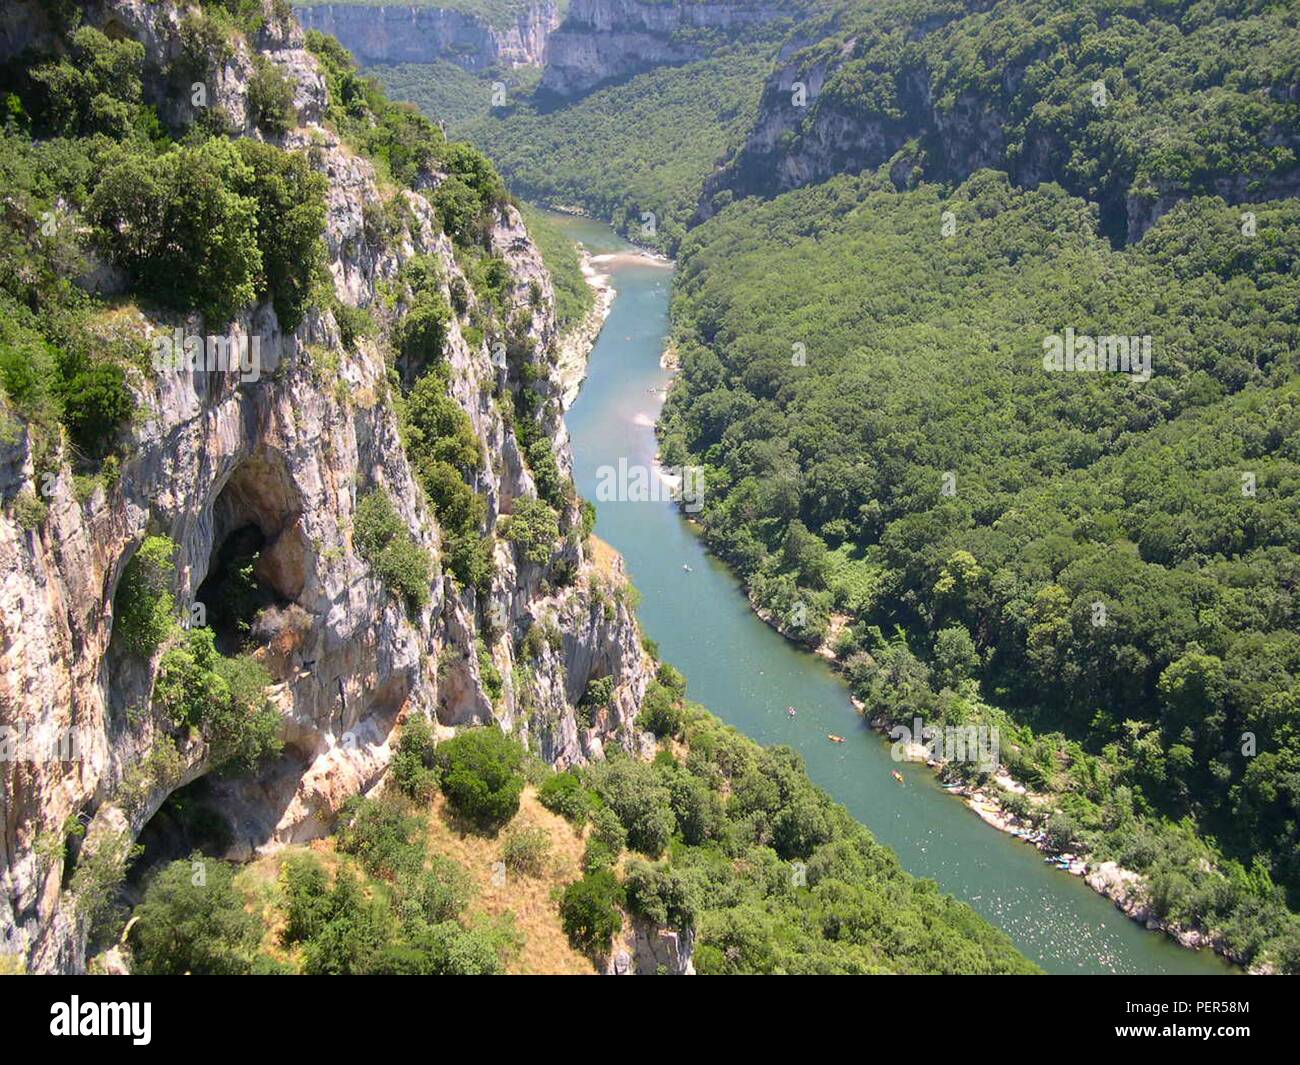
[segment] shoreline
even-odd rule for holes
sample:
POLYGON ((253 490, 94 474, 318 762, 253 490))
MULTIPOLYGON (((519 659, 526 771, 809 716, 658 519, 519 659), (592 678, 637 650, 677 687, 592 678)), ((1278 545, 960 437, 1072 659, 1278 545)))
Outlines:
POLYGON ((578 243, 580 267, 584 280, 595 295, 595 302, 581 323, 560 336, 557 343, 557 377, 562 389, 561 404, 562 412, 567 412, 579 394, 586 377, 589 358, 609 316, 618 293, 612 282, 612 276, 598 271, 593 264, 593 257, 585 247, 578 243))

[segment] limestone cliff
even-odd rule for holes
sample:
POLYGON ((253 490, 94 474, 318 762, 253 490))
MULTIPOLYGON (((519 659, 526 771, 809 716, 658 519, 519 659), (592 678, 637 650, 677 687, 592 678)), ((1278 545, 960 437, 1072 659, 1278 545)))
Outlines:
POLYGON ((473 12, 432 6, 385 4, 296 4, 296 13, 303 26, 335 36, 364 64, 428 63, 445 59, 472 71, 500 67, 541 66, 546 62, 550 36, 563 19, 565 4, 560 0, 538 0, 500 26, 473 12))
MULTIPOLYGON (((1045 46, 1026 47, 1012 58, 990 60, 977 87, 953 83, 953 69, 969 58, 960 51, 964 41, 948 32, 969 14, 956 7, 899 28, 882 15, 881 26, 805 40, 796 26, 765 85, 756 120, 745 141, 705 185, 698 214, 705 219, 733 200, 752 195, 768 196, 893 162, 894 183, 901 187, 921 176, 933 182, 959 183, 981 168, 1006 170, 1015 184, 1031 188, 1050 181, 1098 204, 1103 231, 1118 243, 1137 241, 1174 204, 1193 195, 1218 195, 1230 203, 1261 202, 1300 193, 1300 138, 1293 121, 1264 129, 1259 140, 1275 157, 1268 172, 1190 174, 1177 180, 1144 173, 1150 152, 1118 153, 1105 183, 1087 179, 1079 166, 1069 125, 1053 122, 1054 108, 1038 98, 1045 46), (889 33, 905 34, 909 47, 899 49, 890 43, 889 33)), ((1294 104, 1300 100, 1300 85, 1282 82, 1254 87, 1256 95, 1294 104)), ((1098 91, 1083 81, 1075 95, 1098 91)), ((1110 103, 1103 96, 1095 108, 1100 115, 1110 103)), ((1081 126, 1093 117, 1085 113, 1074 118, 1081 126)), ((1111 92, 1122 82, 1111 73, 1111 92)))
POLYGON ((729 2, 699 3, 676 0, 665 4, 643 0, 572 0, 567 18, 551 38, 541 89, 562 96, 578 96, 605 82, 625 78, 655 66, 680 64, 708 56, 710 48, 705 31, 724 31, 727 42, 732 42, 750 28, 782 18, 781 6, 766 0, 733 0, 729 2))
MULTIPOLYGON (((191 604, 228 535, 254 525, 266 542, 258 573, 283 603, 255 652, 275 678, 269 694, 281 717, 285 755, 254 775, 220 781, 236 856, 328 832, 341 802, 378 784, 388 764, 393 727, 411 713, 426 714, 446 728, 494 721, 556 766, 599 756, 608 742, 644 747, 633 722, 649 679, 634 617, 622 599, 618 572, 597 574, 584 549, 576 503, 560 516, 564 542, 547 566, 529 562, 498 537, 490 601, 439 572, 426 607, 412 614, 387 591, 353 545, 352 525, 360 493, 372 485, 385 485, 411 535, 437 557, 442 535, 404 455, 383 350, 373 337, 345 347, 334 313, 317 306, 292 333, 281 328, 270 302, 245 308, 231 329, 261 339, 261 377, 243 384, 221 372, 134 372, 131 382, 139 410, 128 426, 120 478, 80 499, 67 467, 41 487, 50 512, 34 529, 0 516, 0 724, 47 747, 74 732, 79 740, 74 759, 16 758, 0 762, 0 948, 39 972, 81 971, 85 964, 85 927, 68 889, 66 862, 137 835, 171 792, 209 772, 209 754, 200 739, 177 737, 178 762, 150 759, 170 729, 149 706, 159 655, 144 664, 116 652, 113 596, 127 564, 148 534, 164 534, 176 543, 177 603, 191 604), (614 703, 587 729, 573 710, 591 678, 614 677, 614 703), (537 623, 561 636, 523 660, 524 635, 537 623), (84 839, 67 850, 38 845, 62 837, 72 820, 86 826, 84 839), (499 694, 484 680, 480 645, 504 679, 499 694)), ((247 97, 254 49, 293 80, 299 119, 281 146, 303 150, 328 181, 327 262, 341 304, 371 308, 389 329, 401 320, 405 305, 384 298, 404 262, 419 254, 436 257, 443 291, 458 312, 448 326, 445 350, 453 397, 468 414, 486 454, 476 487, 489 502, 484 537, 535 487, 504 401, 520 387, 540 392, 539 417, 566 477, 571 465, 553 356, 557 338, 552 284, 515 209, 500 208, 489 239, 511 270, 507 318, 528 338, 529 367, 499 365, 478 327, 490 311, 479 304, 425 195, 382 187, 374 168, 323 124, 326 85, 296 23, 268 23, 253 43, 241 39, 219 73, 215 103, 243 135, 256 136, 247 97), (387 197, 404 201, 399 230, 376 237, 366 208, 387 197)), ((152 61, 179 49, 177 8, 144 0, 103 0, 83 5, 88 24, 144 42, 152 61)), ((28 434, 0 442, 0 493, 6 501, 37 487, 28 434)), ((144 313, 130 306, 117 313, 115 327, 147 334, 203 331, 198 318, 144 313)), ((39 33, 0 35, 0 50, 40 44, 39 33)), ((32 5, 17 3, 18 18, 7 25, 42 26, 32 5)), ((422 186, 435 188, 442 176, 429 172, 422 186)))

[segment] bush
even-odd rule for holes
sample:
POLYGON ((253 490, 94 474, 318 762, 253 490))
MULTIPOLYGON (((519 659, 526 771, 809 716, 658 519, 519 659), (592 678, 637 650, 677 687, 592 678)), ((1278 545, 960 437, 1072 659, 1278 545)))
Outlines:
POLYGON ((233 887, 234 869, 226 863, 204 857, 196 851, 188 860, 171 862, 152 879, 137 910, 131 937, 135 973, 146 975, 247 975, 263 932, 260 917, 245 910, 245 898, 233 887))
POLYGON ((106 362, 96 362, 87 365, 59 383, 56 390, 62 404, 62 418, 72 440, 82 454, 90 458, 100 459, 111 450, 118 429, 135 408, 135 400, 126 384, 125 373, 121 366, 106 362))
POLYGON ((622 915, 619 908, 623 902, 623 891, 612 872, 605 870, 586 875, 583 879, 569 885, 564 891, 560 906, 563 929, 575 947, 590 955, 604 953, 610 949, 614 937, 622 928, 622 915))
POLYGON ((275 64, 259 53, 254 58, 254 69, 248 85, 248 98, 257 126, 266 133, 282 135, 292 129, 297 118, 294 102, 294 86, 275 64))
POLYGON ((544 565, 549 562, 559 535, 559 526, 555 512, 542 499, 522 498, 515 501, 513 513, 503 520, 505 538, 515 545, 523 559, 537 565, 544 565))
POLYGON ((685 717, 685 712, 681 704, 674 696, 672 691, 656 680, 648 688, 637 721, 638 726, 651 732, 659 738, 677 736, 681 732, 685 717))
POLYGON ((591 806, 591 796, 575 773, 566 771, 553 774, 544 780, 538 791, 539 800, 547 809, 564 817, 579 827, 586 819, 591 806))
POLYGON ((536 827, 512 827, 506 833, 502 854, 506 867, 513 872, 534 877, 542 875, 551 850, 551 840, 543 829, 536 827))
POLYGON ((291 944, 308 940, 319 934, 330 917, 329 892, 329 877, 319 858, 309 852, 290 857, 281 868, 280 885, 284 900, 286 923, 281 935, 284 943, 291 944))
POLYGON ((614 681, 612 677, 604 677, 590 681, 578 707, 579 715, 588 727, 593 727, 599 711, 610 706, 613 700, 614 688, 614 681))
POLYGON ((653 865, 640 859, 633 859, 628 863, 625 885, 627 903, 630 909, 661 927, 670 927, 679 931, 693 928, 699 907, 695 889, 680 872, 667 865, 653 865))
POLYGON ((188 631, 180 645, 170 648, 161 659, 153 695, 154 704, 175 726, 198 729, 210 747, 213 767, 245 770, 253 768, 264 755, 279 753, 280 716, 265 698, 265 689, 272 681, 265 668, 252 657, 224 658, 216 649, 213 631, 205 627, 188 631))
POLYGON ((401 874, 420 870, 424 863, 424 819, 413 811, 403 797, 385 795, 375 799, 355 796, 344 804, 336 833, 338 850, 356 857, 368 874, 388 880, 394 880, 401 874))
POLYGON ((175 601, 171 591, 175 578, 175 568, 172 560, 177 546, 167 537, 149 536, 127 564, 114 597, 115 633, 128 651, 143 658, 150 658, 171 630, 176 612, 175 601))
POLYGON ((436 744, 428 719, 418 711, 412 713, 403 727, 390 770, 395 784, 402 793, 417 801, 426 802, 431 799, 438 786, 438 775, 435 768, 434 755, 436 744))
POLYGON ((359 500, 354 520, 354 541, 361 556, 369 562, 380 579, 389 590, 403 599, 409 610, 419 610, 429 603, 432 563, 428 553, 416 543, 394 508, 391 498, 385 488, 377 487, 359 500))
POLYGON ((436 747, 435 758, 442 774, 441 789, 459 813, 487 829, 493 829, 509 821, 518 811, 524 780, 522 773, 523 751, 519 744, 493 725, 468 730, 436 747))

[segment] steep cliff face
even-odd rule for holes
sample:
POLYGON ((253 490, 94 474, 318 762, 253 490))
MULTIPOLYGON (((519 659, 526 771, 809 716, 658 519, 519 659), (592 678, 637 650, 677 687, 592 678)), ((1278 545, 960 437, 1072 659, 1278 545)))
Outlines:
POLYGON ((699 31, 723 30, 732 41, 746 29, 777 20, 783 13, 780 6, 763 0, 736 0, 730 3, 650 2, 643 0, 573 0, 567 18, 552 36, 542 89, 561 96, 581 95, 604 82, 624 78, 655 66, 680 64, 709 55, 708 43, 698 37, 699 31))
MULTIPOLYGON (((269 303, 244 309, 230 331, 260 339, 261 377, 243 384, 224 372, 137 372, 130 381, 137 402, 120 478, 81 500, 67 467, 41 486, 50 514, 36 529, 0 517, 0 723, 25 745, 3 764, 3 830, 0 834, 0 947, 40 973, 84 969, 86 928, 68 888, 64 851, 39 842, 63 838, 71 818, 86 826, 79 857, 136 837, 170 793, 210 771, 210 753, 200 738, 179 736, 149 707, 160 656, 144 664, 121 655, 113 642, 114 596, 126 565, 148 534, 164 534, 176 542, 177 603, 191 605, 229 534, 253 525, 265 540, 258 575, 281 600, 255 653, 275 681, 268 694, 279 713, 285 754, 253 775, 217 781, 237 857, 327 832, 342 802, 377 785, 390 761, 392 730, 411 713, 426 714, 444 727, 497 722, 558 767, 600 755, 610 741, 644 749, 633 722, 649 679, 635 621, 619 592, 620 574, 597 573, 575 533, 545 567, 525 559, 498 537, 490 601, 439 573, 425 608, 410 613, 382 584, 352 542, 358 497, 370 485, 384 486, 413 538, 437 557, 442 535, 406 460, 383 352, 373 338, 345 347, 332 311, 316 308, 293 333, 282 330, 269 303), (589 729, 575 717, 574 706, 592 677, 614 678, 616 698, 589 729), (563 638, 522 662, 525 635, 534 624, 555 628, 563 638), (72 736, 74 757, 35 757, 72 736), (484 680, 484 651, 503 678, 500 687, 484 680), (164 763, 150 755, 173 744, 180 757, 164 763)), ((326 84, 297 27, 267 25, 255 47, 293 81, 300 121, 281 146, 303 150, 329 181, 326 243, 335 292, 342 303, 387 313, 381 291, 416 254, 437 259, 444 296, 457 288, 464 308, 448 325, 445 352, 452 395, 469 416, 486 454, 476 487, 488 500, 487 536, 520 499, 537 494, 518 440, 502 409, 512 390, 529 386, 542 394, 538 417, 566 478, 571 464, 553 361, 556 328, 551 280, 515 209, 500 208, 489 239, 511 270, 507 316, 531 343, 529 384, 497 362, 478 328, 485 316, 425 195, 407 190, 400 233, 376 240, 366 222, 366 207, 384 199, 374 168, 321 123, 326 84)), ((106 0, 87 9, 88 23, 144 42, 152 59, 178 49, 176 9, 139 0, 106 0)), ((235 130, 253 131, 248 101, 252 48, 242 40, 221 73, 218 100, 235 130)), ((0 490, 6 500, 37 486, 29 435, 22 432, 0 444, 0 490)), ((203 332, 200 320, 125 309, 114 315, 113 326, 148 336, 203 332)), ((560 517, 563 532, 580 528, 578 507, 571 503, 560 517)))
MULTIPOLYGON (((981 16, 937 6, 930 18, 882 12, 878 22, 809 43, 795 29, 764 89, 758 118, 741 149, 705 184, 699 216, 706 219, 732 199, 752 195, 769 197, 843 173, 855 173, 894 161, 896 182, 907 183, 915 173, 931 181, 958 183, 985 166, 1007 171, 1014 183, 1031 188, 1052 181, 1098 204, 1103 231, 1117 243, 1135 242, 1174 204, 1193 195, 1218 195, 1230 203, 1259 202, 1295 195, 1300 188, 1300 140, 1294 119, 1300 94, 1293 72, 1252 71, 1232 100, 1214 75, 1206 73, 1193 84, 1195 117, 1161 111, 1172 90, 1153 73, 1148 85, 1142 75, 1156 67, 1135 44, 1124 71, 1096 62, 1094 43, 1076 40, 1077 26, 997 54, 971 39, 985 23, 981 16), (1215 121, 1235 107, 1248 116, 1223 136, 1240 142, 1233 158, 1222 157, 1199 132, 1181 126, 1215 121), (1087 161, 1103 158, 1101 170, 1087 161), (1176 129, 1182 141, 1170 147, 1176 129)), ((1193 67, 1210 31, 1189 25, 1182 38, 1170 27, 1149 29, 1152 42, 1162 33, 1160 48, 1193 67)), ((989 49, 1017 39, 1019 29, 1010 25, 989 49)))
POLYGON ((336 36, 363 64, 429 63, 445 59, 472 71, 496 67, 542 66, 547 60, 549 39, 564 17, 563 0, 537 0, 505 25, 494 25, 483 17, 470 12, 430 6, 404 5, 307 4, 294 8, 302 26, 336 36))

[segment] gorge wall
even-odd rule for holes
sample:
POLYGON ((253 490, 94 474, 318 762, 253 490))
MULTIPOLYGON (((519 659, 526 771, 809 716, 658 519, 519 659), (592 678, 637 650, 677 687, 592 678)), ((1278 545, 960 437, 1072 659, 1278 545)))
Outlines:
MULTIPOLYGON (((633 726, 650 670, 618 571, 597 573, 584 548, 576 498, 559 515, 563 539, 546 565, 530 561, 499 535, 490 594, 481 595, 438 571, 426 607, 408 612, 356 550, 352 527, 361 493, 382 485, 415 540, 437 559, 443 536, 406 459, 383 349, 370 337, 345 346, 334 312, 318 305, 292 333, 281 328, 270 302, 244 308, 230 328, 234 335, 260 337, 261 377, 241 384, 226 373, 138 370, 129 379, 138 409, 125 430, 121 476, 81 497, 66 464, 50 476, 38 472, 25 429, 0 441, 0 497, 40 490, 50 509, 36 528, 0 516, 0 726, 45 751, 75 733, 77 758, 6 758, 0 766, 0 949, 38 973, 84 970, 87 929, 69 889, 69 863, 133 840, 169 795, 212 769, 202 738, 177 733, 150 705, 160 657, 133 661, 113 643, 115 594, 127 564, 148 535, 165 535, 177 544, 175 599, 191 605, 227 535, 251 524, 266 540, 258 573, 282 602, 254 653, 276 682, 267 692, 280 717, 284 756, 253 775, 220 780, 236 858, 328 832, 343 801, 376 787, 391 759, 393 729, 410 714, 425 714, 442 728, 497 723, 556 767, 600 757, 609 742, 641 752, 654 741, 633 726), (613 677, 615 697, 588 728, 573 709, 592 678, 613 677), (85 827, 78 847, 38 845, 64 838, 73 821, 85 827), (534 625, 559 635, 525 652, 534 625), (485 653, 503 679, 499 692, 484 679, 485 653)), ((299 123, 279 140, 328 178, 326 243, 332 292, 344 306, 369 308, 398 327, 406 307, 386 296, 403 265, 417 254, 436 258, 442 292, 457 311, 445 330, 450 393, 469 417, 486 454, 474 486, 487 500, 486 538, 535 486, 511 417, 502 414, 521 387, 538 392, 537 418, 567 479, 571 466, 553 350, 557 340, 553 288, 539 253, 513 206, 498 209, 488 240, 510 269, 507 317, 529 353, 521 366, 495 358, 480 326, 493 313, 476 298, 425 194, 383 186, 372 166, 325 125, 326 83, 296 24, 267 26, 213 74, 214 100, 235 135, 258 136, 247 96, 256 50, 292 81, 299 123), (377 237, 368 208, 400 196, 400 231, 377 237)), ((87 24, 143 42, 155 69, 181 50, 177 8, 141 0, 102 0, 84 5, 87 24)), ((199 318, 126 308, 113 312, 113 326, 148 337, 205 331, 199 318)), ((43 17, 31 3, 9 5, 29 31, 0 36, 6 49, 39 46, 43 17)), ((164 119, 176 109, 158 82, 145 86, 164 119)), ((416 185, 434 189, 444 176, 430 171, 416 185)))
POLYGON ((464 11, 431 6, 407 5, 307 4, 296 6, 296 13, 304 28, 318 30, 338 38, 363 64, 429 63, 445 59, 474 72, 495 67, 541 66, 547 61, 549 37, 562 21, 565 6, 562 0, 537 0, 504 25, 495 25, 483 16, 464 11))
POLYGON ((783 15, 781 7, 766 0, 737 0, 731 3, 648 2, 644 0, 573 0, 566 19, 552 37, 541 89, 562 96, 579 96, 603 83, 627 77, 659 65, 676 65, 707 56, 711 48, 700 31, 721 30, 733 39, 746 30, 776 20, 783 15))

